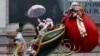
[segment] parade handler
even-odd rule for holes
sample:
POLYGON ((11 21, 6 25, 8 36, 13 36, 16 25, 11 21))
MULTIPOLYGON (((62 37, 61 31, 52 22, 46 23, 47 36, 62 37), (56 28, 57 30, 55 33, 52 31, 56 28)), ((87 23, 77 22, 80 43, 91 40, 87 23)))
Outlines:
POLYGON ((13 54, 13 56, 26 56, 26 44, 21 32, 21 30, 17 29, 16 34, 17 32, 17 34, 13 42, 11 43, 14 44, 16 46, 15 50, 13 54))

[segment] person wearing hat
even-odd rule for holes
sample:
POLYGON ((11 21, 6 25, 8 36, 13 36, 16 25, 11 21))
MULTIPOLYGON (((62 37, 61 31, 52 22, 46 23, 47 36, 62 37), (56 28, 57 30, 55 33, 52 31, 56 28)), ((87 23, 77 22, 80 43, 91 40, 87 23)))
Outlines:
POLYGON ((84 13, 82 6, 82 4, 77 2, 72 2, 71 7, 70 5, 69 9, 65 10, 63 14, 64 14, 65 17, 67 13, 68 14, 71 14, 70 17, 75 17, 77 15, 82 16, 82 13, 84 13))

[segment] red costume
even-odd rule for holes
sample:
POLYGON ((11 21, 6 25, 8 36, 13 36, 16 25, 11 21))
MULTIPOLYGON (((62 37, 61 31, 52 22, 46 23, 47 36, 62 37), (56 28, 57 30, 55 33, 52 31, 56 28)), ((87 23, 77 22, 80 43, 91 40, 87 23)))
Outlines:
MULTIPOLYGON (((95 49, 95 47, 98 43, 98 39, 99 33, 98 35, 98 30, 95 23, 94 22, 91 17, 89 17, 85 12, 84 14, 83 10, 79 10, 82 12, 81 18, 85 28, 86 32, 87 35, 83 37, 81 35, 78 28, 77 24, 76 17, 72 17, 73 14, 69 13, 68 12, 67 16, 64 17, 63 20, 62 20, 65 26, 65 30, 66 30, 64 39, 69 39, 70 41, 71 46, 71 50, 73 50, 74 47, 73 47, 75 44, 77 51, 80 47, 80 51, 78 52, 88 52, 92 50, 94 47, 95 49)), ((65 43, 67 43, 66 40, 65 43)), ((68 46, 66 45, 65 45, 66 47, 68 46)))

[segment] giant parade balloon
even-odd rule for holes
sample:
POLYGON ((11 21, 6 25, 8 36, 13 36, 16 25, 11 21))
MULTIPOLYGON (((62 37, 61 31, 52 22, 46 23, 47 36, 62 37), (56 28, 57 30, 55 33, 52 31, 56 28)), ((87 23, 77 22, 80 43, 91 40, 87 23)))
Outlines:
POLYGON ((84 11, 81 4, 77 3, 78 2, 73 2, 70 7, 65 13, 67 13, 67 15, 63 17, 62 22, 64 23, 66 32, 65 33, 64 39, 62 40, 64 40, 64 44, 62 44, 66 47, 69 47, 71 50, 76 51, 78 50, 78 52, 89 52, 93 50, 97 45, 98 43, 98 39, 99 35, 97 27, 95 23, 90 16, 87 15, 84 11), (66 44, 69 42, 71 44, 66 44))

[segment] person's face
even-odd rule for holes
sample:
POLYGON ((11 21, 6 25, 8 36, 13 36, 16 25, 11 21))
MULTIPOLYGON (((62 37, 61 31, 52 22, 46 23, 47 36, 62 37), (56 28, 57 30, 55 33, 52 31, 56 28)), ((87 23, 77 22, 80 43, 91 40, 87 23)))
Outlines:
POLYGON ((18 30, 16 30, 16 35, 18 32, 18 30))

